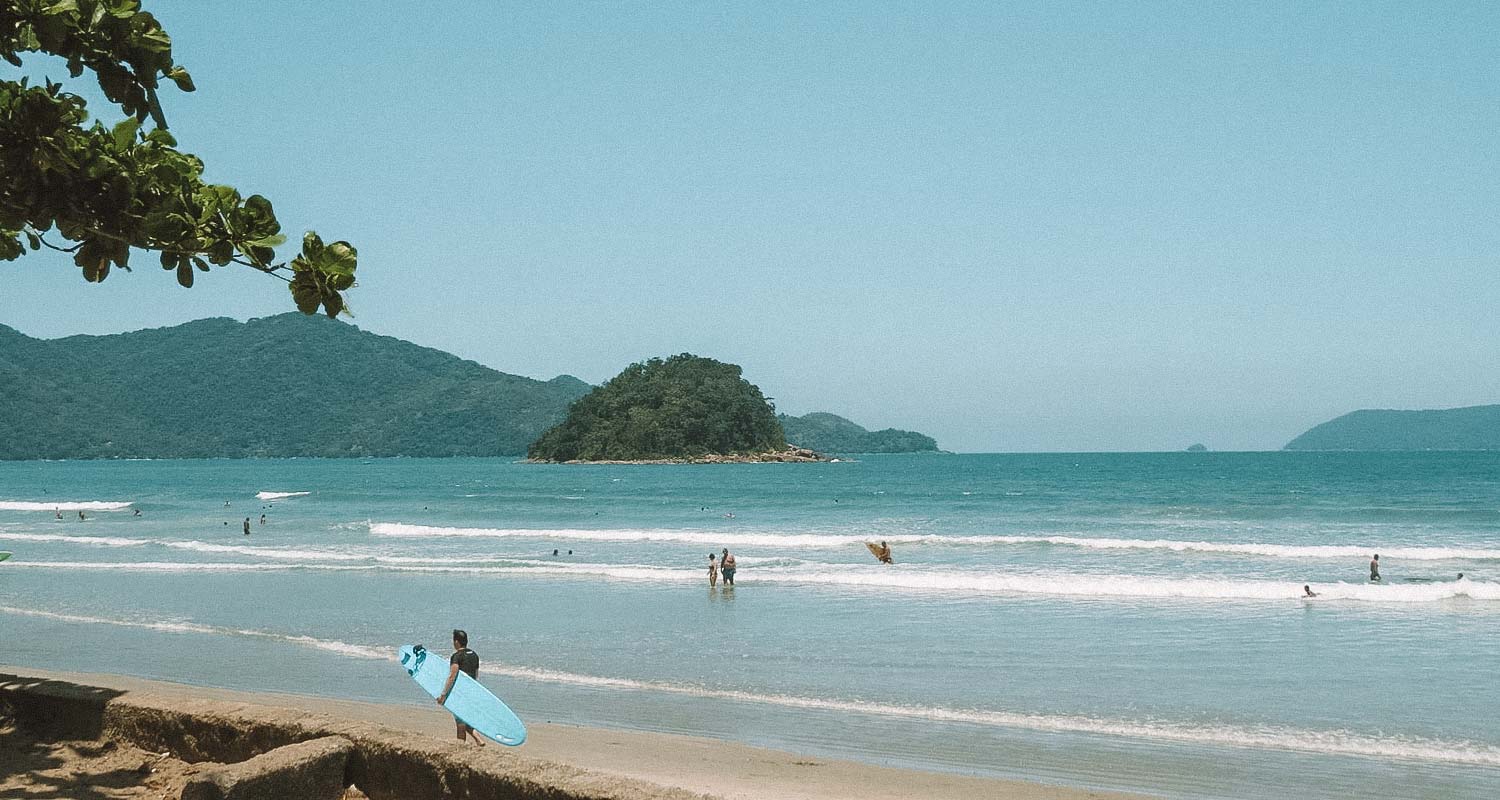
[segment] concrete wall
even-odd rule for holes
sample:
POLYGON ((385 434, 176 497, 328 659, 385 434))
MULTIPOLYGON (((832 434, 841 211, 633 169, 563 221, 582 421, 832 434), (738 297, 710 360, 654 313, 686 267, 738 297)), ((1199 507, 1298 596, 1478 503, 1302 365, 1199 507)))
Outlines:
POLYGON ((520 751, 493 745, 482 750, 452 742, 444 742, 379 725, 305 713, 297 709, 162 696, 146 692, 121 692, 67 682, 0 674, 0 710, 32 735, 53 740, 114 738, 191 762, 237 763, 282 746, 329 736, 341 736, 355 745, 347 763, 346 784, 358 787, 373 800, 447 800, 451 798, 517 800, 700 800, 705 796, 528 758, 520 751))

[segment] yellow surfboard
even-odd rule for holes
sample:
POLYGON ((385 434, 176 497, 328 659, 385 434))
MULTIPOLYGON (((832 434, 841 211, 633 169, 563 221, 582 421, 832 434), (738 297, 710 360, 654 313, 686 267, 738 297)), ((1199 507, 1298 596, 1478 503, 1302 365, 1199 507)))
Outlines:
POLYGON ((882 549, 881 545, 874 542, 866 542, 865 544, 871 553, 879 562, 889 564, 893 562, 890 556, 888 547, 882 549))

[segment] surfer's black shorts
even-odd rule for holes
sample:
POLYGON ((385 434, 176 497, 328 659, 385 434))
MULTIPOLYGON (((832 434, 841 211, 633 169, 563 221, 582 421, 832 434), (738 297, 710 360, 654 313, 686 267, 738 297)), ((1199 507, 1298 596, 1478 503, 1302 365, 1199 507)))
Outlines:
POLYGON ((734 577, 736 570, 735 568, 727 568, 722 571, 723 579, 729 582, 733 582, 734 577))
POLYGON ((455 718, 457 733, 460 737, 466 737, 472 728, 465 723, 455 718))

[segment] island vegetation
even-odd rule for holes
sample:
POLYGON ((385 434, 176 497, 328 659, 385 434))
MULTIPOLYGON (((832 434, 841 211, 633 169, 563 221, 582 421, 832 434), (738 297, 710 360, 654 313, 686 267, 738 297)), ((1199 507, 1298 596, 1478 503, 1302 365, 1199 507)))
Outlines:
POLYGON ((1349 413, 1314 427, 1294 439, 1285 446, 1286 450, 1349 450, 1372 451, 1447 450, 1500 450, 1500 404, 1437 410, 1361 410, 1349 413))
POLYGON ((531 459, 546 462, 615 461, 815 460, 815 454, 789 454, 784 434, 773 407, 758 388, 743 378, 741 367, 688 353, 634 363, 608 382, 576 401, 562 422, 545 432, 527 451, 531 459))
POLYGON ((789 443, 823 453, 855 454, 938 452, 937 442, 931 437, 920 433, 890 428, 876 431, 871 431, 843 417, 828 412, 815 412, 800 416, 779 415, 778 419, 789 443))
POLYGON ((113 335, 38 340, 0 325, 0 459, 223 457, 498 456, 523 454, 530 441, 563 418, 570 403, 592 387, 568 375, 545 382, 503 373, 450 354, 364 331, 340 321, 289 313, 243 323, 221 318, 199 320, 181 326, 113 335))

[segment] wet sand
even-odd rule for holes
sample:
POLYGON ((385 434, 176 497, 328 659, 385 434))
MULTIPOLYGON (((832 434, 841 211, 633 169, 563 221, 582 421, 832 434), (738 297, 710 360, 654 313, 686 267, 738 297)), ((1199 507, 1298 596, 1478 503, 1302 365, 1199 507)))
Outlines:
MULTIPOLYGON (((972 798, 1007 798, 1015 800, 1122 800, 1140 796, 1005 780, 875 766, 850 761, 814 757, 698 737, 530 722, 528 742, 519 750, 526 756, 593 771, 733 800, 780 798, 787 800, 827 800, 834 798, 965 800, 972 798)), ((163 696, 285 708, 389 727, 397 722, 414 736, 451 741, 455 734, 451 717, 436 707, 368 703, 309 696, 236 691, 145 680, 123 676, 56 672, 0 666, 0 672, 163 696)), ((83 753, 70 755, 76 747, 54 748, 63 768, 88 769, 83 753)), ((149 795, 101 794, 97 797, 161 796, 162 788, 149 795)), ((503 748, 491 742, 487 751, 496 753, 503 748)), ((124 766, 139 769, 139 760, 124 766)))

